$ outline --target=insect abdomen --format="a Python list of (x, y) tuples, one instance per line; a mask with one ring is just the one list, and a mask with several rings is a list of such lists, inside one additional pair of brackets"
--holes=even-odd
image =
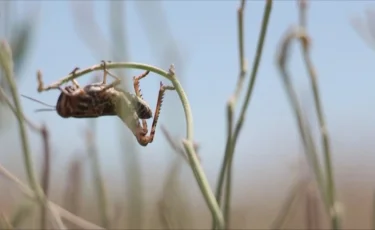
[(147, 119), (152, 118), (153, 114), (153, 113), (150, 107), (144, 100), (140, 98), (135, 95), (128, 92), (123, 92), (123, 93), (127, 99), (128, 99), (131, 104), (131, 106), (135, 111), (140, 119)]

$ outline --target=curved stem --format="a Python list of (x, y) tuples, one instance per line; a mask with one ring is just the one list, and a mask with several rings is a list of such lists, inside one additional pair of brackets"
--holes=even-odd
[[(171, 81), (180, 98), (185, 113), (186, 127), (186, 139), (184, 142), (184, 146), (189, 158), (189, 162), (195, 177), (202, 193), (214, 219), (216, 220), (219, 229), (224, 229), (224, 221), (222, 213), (211, 189), (206, 176), (201, 166), (193, 145), (193, 117), (187, 97), (175, 73), (173, 65), (170, 67), (168, 72), (156, 67), (150, 65), (132, 62), (114, 62), (110, 63), (106, 63), (106, 69), (129, 68), (147, 70), (166, 78)], [(72, 80), (91, 72), (103, 69), (103, 65), (99, 64), (83, 70), (72, 73), (51, 85), (43, 88), (43, 83), (41, 79), (41, 74), (39, 71), (38, 76), (39, 83), (38, 92), (47, 91), (51, 89), (56, 89), (61, 85)]]
[(318, 153), (314, 141), (312, 137), (312, 132), (306, 124), (305, 118), (303, 115), (301, 107), (299, 103), (297, 94), (295, 89), (292, 83), (291, 77), (286, 65), (289, 59), (289, 55), (291, 42), (295, 39), (302, 41), (304, 40), (308, 41), (308, 36), (303, 28), (299, 27), (295, 29), (290, 29), (286, 34), (281, 43), (280, 48), (277, 59), (278, 63), (278, 67), (281, 75), (282, 81), (293, 110), (297, 123), (299, 131), (302, 141), (305, 153), (309, 163), (313, 170), (315, 178), (318, 184), (319, 189), (327, 211), (330, 212), (330, 204), (326, 188), (325, 179), (321, 165), (319, 159)]

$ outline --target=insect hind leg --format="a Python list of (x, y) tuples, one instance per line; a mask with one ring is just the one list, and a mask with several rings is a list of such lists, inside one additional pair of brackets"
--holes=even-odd
[[(134, 76), (133, 79), (133, 85), (136, 96), (142, 99), (143, 99), (142, 96), (139, 84), (139, 80), (145, 77), (149, 74), (150, 71), (147, 71), (142, 74), (138, 76)], [(148, 126), (147, 123), (145, 119), (142, 119), (142, 124), (143, 128), (146, 132), (147, 134), (148, 130)]]
[(176, 89), (172, 86), (166, 86), (161, 82), (160, 81), (160, 86), (159, 93), (156, 106), (155, 113), (152, 125), (150, 135), (144, 138), (146, 142), (151, 143), (153, 140), (155, 133), (158, 120), (160, 113), (164, 95), (166, 90), (174, 90)]
[(134, 76), (133, 79), (133, 85), (136, 95), (137, 96), (143, 99), (142, 96), (139, 84), (139, 80), (140, 80), (148, 75), (150, 71), (145, 71), (144, 73), (138, 76)]

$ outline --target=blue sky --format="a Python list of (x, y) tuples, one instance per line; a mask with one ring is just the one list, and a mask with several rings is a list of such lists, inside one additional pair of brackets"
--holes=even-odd
[[(125, 18), (128, 60), (150, 64), (166, 69), (173, 63), (189, 98), (194, 117), (195, 139), (201, 146), (203, 165), (210, 175), (214, 175), (222, 159), (225, 142), (225, 104), (234, 89), (238, 75), (237, 22), (236, 11), (239, 1), (165, 1), (156, 3), (151, 1), (126, 1)], [(372, 5), (367, 1), (311, 1), (308, 13), (308, 25), (312, 40), (312, 55), (318, 73), (324, 107), (331, 134), (335, 136), (333, 147), (349, 142), (355, 144), (360, 140), (359, 135), (367, 137), (373, 136), (375, 127), (374, 116), (373, 87), (375, 83), (373, 58), (375, 54), (358, 35), (350, 25), (350, 19), (355, 16), (361, 16), (366, 8)], [(281, 164), (292, 165), (300, 149), (295, 123), (275, 63), (275, 56), (281, 38), (287, 29), (298, 21), (296, 1), (275, 1), (257, 82), (238, 145), (236, 162), (240, 174), (250, 168), (261, 170)], [(101, 59), (108, 59), (109, 55), (106, 51), (106, 45), (98, 46), (97, 53), (88, 47), (77, 33), (72, 15), (72, 4), (67, 1), (42, 1), (38, 3), (41, 8), (38, 23), (29, 56), (21, 74), (20, 92), (51, 104), (55, 104), (59, 92), (36, 93), (35, 71), (41, 68), (46, 83), (51, 83), (67, 74), (76, 66), (83, 68), (99, 63)], [(86, 120), (63, 119), (53, 112), (37, 113), (32, 111), (42, 106), (23, 98), (22, 104), (28, 116), (36, 122), (46, 122), (51, 129), (53, 146), (57, 159), (65, 159), (80, 150), (84, 150), (83, 129), (89, 124)], [(120, 141), (118, 130), (127, 128), (116, 118), (101, 118), (97, 121), (99, 133), (97, 137), (101, 158), (109, 171), (119, 168)], [(264, 5), (264, 1), (248, 1), (245, 13), (245, 45), (249, 70), (252, 66)], [(186, 135), (182, 109), (175, 92), (167, 92), (164, 102), (159, 124), (164, 124), (177, 139)], [(170, 160), (171, 154), (159, 126), (154, 142), (146, 148), (137, 147), (143, 168), (150, 167), (156, 170)], [(306, 102), (307, 111), (313, 112), (309, 85), (298, 47), (293, 46), (290, 68), (301, 96)], [(167, 81), (154, 75), (140, 82), (145, 98), (154, 109), (160, 80)], [(109, 41), (108, 1), (95, 1), (95, 15), (104, 36)], [(40, 151), (40, 138), (30, 132), (34, 152)], [(153, 7), (159, 5), (163, 10), (168, 26), (164, 24)], [(18, 2), (24, 13), (36, 2)], [(173, 52), (173, 39), (176, 43), (183, 59), (177, 59)], [(14, 139), (4, 136), (3, 142), (14, 150)], [(154, 29), (151, 37), (144, 28), (141, 17), (147, 21), (150, 29)], [(130, 71), (126, 81), (130, 82), (132, 76), (142, 72)], [(90, 80), (89, 76), (78, 80), (82, 84)], [(142, 16), (138, 9), (144, 9)], [(83, 1), (83, 6), (89, 2)], [(165, 32), (169, 26), (170, 32)]]

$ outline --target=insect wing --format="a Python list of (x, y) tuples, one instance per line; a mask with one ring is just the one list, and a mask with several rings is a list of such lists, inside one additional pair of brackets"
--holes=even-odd
[(87, 85), (84, 89), (88, 96), (91, 100), (91, 103), (88, 109), (90, 110), (92, 114), (97, 114), (97, 116), (113, 116), (117, 115), (116, 111), (116, 107), (115, 103), (117, 95), (116, 94), (113, 90), (109, 89), (104, 91), (103, 90), (104, 85), (100, 83), (93, 83), (95, 84)]

